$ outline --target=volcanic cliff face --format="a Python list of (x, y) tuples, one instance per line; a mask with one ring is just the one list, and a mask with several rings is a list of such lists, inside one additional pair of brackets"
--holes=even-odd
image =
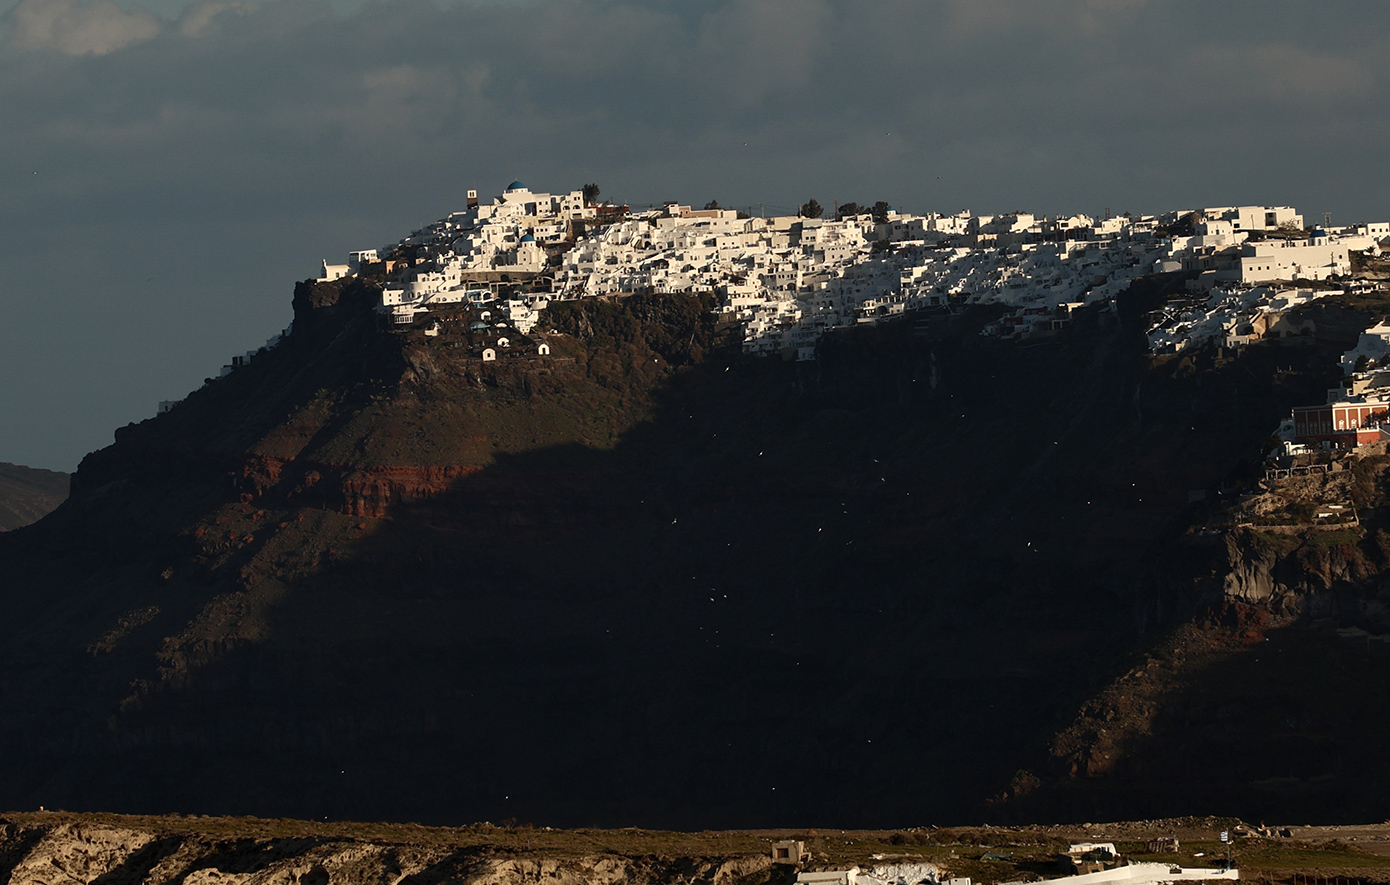
[[(116, 444), (83, 460), (69, 502), (40, 524), (0, 539), (0, 660), (6, 716), (0, 727), (0, 804), (154, 812), (172, 810), (463, 822), (480, 818), (683, 827), (902, 822), (927, 815), (1012, 814), (1113, 802), (1146, 815), (1145, 789), (1116, 790), (1110, 758), (1138, 744), (1105, 744), (1087, 724), (1142, 652), (1194, 614), (1261, 592), (1260, 555), (1185, 535), (1209, 515), (1189, 494), (1250, 476), (1263, 441), (1290, 404), (1321, 395), (1336, 346), (1150, 360), (1137, 324), (1167, 280), (1142, 280), (1113, 312), (1086, 311), (1068, 332), (1030, 348), (980, 338), (987, 312), (915, 320), (828, 336), (814, 364), (748, 359), (698, 297), (645, 295), (551, 305), (544, 328), (502, 344), (470, 308), (403, 331), (381, 326), (370, 281), (299, 285), (291, 338), (157, 418), (118, 431)], [(1153, 716), (1175, 695), (1160, 684)]]

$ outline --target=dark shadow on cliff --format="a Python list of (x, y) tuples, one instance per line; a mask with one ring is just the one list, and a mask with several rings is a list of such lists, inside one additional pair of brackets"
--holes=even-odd
[[(116, 430), (116, 444), (88, 455), (73, 478), (73, 495), (45, 519), (20, 531), (0, 533), (0, 672), (13, 675), (0, 690), (8, 714), (0, 745), (11, 761), (45, 756), (58, 745), (71, 758), (63, 765), (9, 764), (0, 773), (0, 793), (76, 798), (105, 778), (134, 776), (134, 772), (109, 771), (112, 743), (107, 721), (146, 685), (158, 681), (163, 643), (195, 621), (211, 600), (244, 586), (239, 571), (255, 550), (238, 550), (213, 563), (195, 538), (195, 529), (240, 497), (248, 449), (329, 390), (336, 400), (309, 443), (340, 428), (358, 406), (400, 372), (398, 350), (378, 330), (370, 286), (346, 281), (326, 286), (299, 285), (296, 290), (297, 334), (236, 371), (195, 391), (168, 413)], [(134, 777), (107, 802), (113, 808), (123, 795), (140, 803), (160, 789)], [(318, 316), (310, 318), (309, 293), (319, 298)], [(114, 740), (116, 753), (129, 738)]]
[[(173, 835), (154, 839), (132, 852), (115, 867), (92, 880), (92, 885), (139, 885), (149, 880), (150, 873), (160, 863), (177, 852), (184, 844), (186, 839)], [(181, 874), (174, 881), (182, 881), (185, 876)]]
[[(1390, 649), (1383, 637), (1336, 626), (1333, 620), (1302, 620), (1270, 630), (1253, 624), (1209, 625), (1193, 634), (1204, 647), (1162, 695), (1158, 708), (1102, 775), (1057, 782), (1031, 799), (1034, 807), (1073, 813), (1119, 814), (1157, 818), (1177, 816), (1195, 807), (1248, 820), (1353, 822), (1384, 819), (1390, 810), (1385, 788), (1390, 779), (1385, 750), (1390, 743), (1385, 724), (1390, 718)], [(1124, 714), (1105, 723), (1116, 732), (1126, 727)]]
[(996, 813), (983, 804), (1035, 758), (1087, 697), (1111, 680), (1153, 631), (1192, 612), (1190, 576), (1167, 561), (1168, 543), (1190, 524), (1189, 490), (1213, 490), (1244, 469), (1293, 396), (1321, 382), (1295, 373), (1279, 386), (1264, 370), (1286, 353), (1151, 367), (1136, 328), (1142, 305), (1117, 317), (1087, 310), (1066, 333), (1031, 347), (985, 340), (966, 324), (949, 332), (910, 321), (830, 336), (813, 364), (766, 363), (716, 348), (672, 372), (649, 421), (630, 428), (610, 450), (563, 444), (504, 456), (430, 500), (394, 506), (385, 520), (321, 519), (341, 540), (270, 609), (264, 637), (217, 652), (179, 684), (118, 715), (86, 710), (89, 767), (120, 760), (78, 785), (78, 765), (57, 782), (87, 806), (455, 823), (512, 817), (541, 823), (684, 827), (899, 825)]
[(46, 829), (39, 827), (32, 827), (22, 831), (8, 840), (3, 850), (0, 850), (0, 885), (10, 885), (15, 869), (35, 846), (42, 842), (47, 833)]
[[(293, 838), (265, 840), (246, 838), (216, 843), (205, 852), (200, 853), (196, 860), (168, 880), (173, 885), (180, 885), (196, 872), (207, 871), (235, 875), (253, 875), (284, 859), (301, 857), (314, 848), (335, 840), (323, 837)], [(315, 864), (298, 879), (308, 885), (326, 885), (328, 878), (322, 866)]]

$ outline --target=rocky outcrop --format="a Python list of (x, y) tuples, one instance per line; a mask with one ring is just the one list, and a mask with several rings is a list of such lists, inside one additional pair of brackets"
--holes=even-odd
[(295, 503), (327, 507), (350, 516), (384, 518), (391, 507), (429, 500), (447, 492), (460, 480), (481, 473), (482, 467), (475, 466), (348, 466), (255, 454), (246, 460), (240, 471), (241, 501), (246, 504)]
[(1274, 550), (1241, 544), (1233, 537), (1227, 536), (1226, 543), (1229, 569), (1222, 580), (1222, 597), (1250, 603), (1269, 603), (1274, 597), (1277, 590), (1273, 572), (1278, 559)]
[(470, 870), (466, 881), (471, 885), (612, 885), (667, 885), (672, 882), (687, 885), (733, 885), (767, 880), (772, 861), (766, 856), (731, 858), (691, 858), (598, 856), (569, 859), (543, 858), (493, 859), (480, 862)]
[[(653, 855), (527, 856), (481, 846), (475, 832), (418, 830), (417, 840), (379, 840), (318, 834), (272, 835), (254, 832), (274, 828), (275, 822), (259, 822), (239, 828), (233, 822), (217, 821), (206, 829), (187, 825), (176, 830), (84, 822), (51, 824), (0, 821), (0, 880), (10, 885), (89, 885), (93, 883), (124, 883), (146, 885), (428, 885), (451, 882), (473, 885), (761, 885), (775, 878), (767, 855), (722, 857), (666, 857)], [(285, 829), (302, 829), (304, 825), (285, 821)]]
[(392, 507), (431, 499), (447, 492), (460, 480), (480, 473), (483, 468), (471, 466), (467, 467), (388, 467), (355, 469), (342, 478), (343, 509), (348, 515), (381, 518), (386, 517)]
[(1316, 619), (1334, 617), (1375, 630), (1384, 625), (1381, 602), (1386, 584), (1382, 577), (1386, 556), (1375, 540), (1376, 528), (1364, 526), (1338, 527), (1276, 527), (1283, 531), (1236, 529), (1224, 537), (1224, 562), (1217, 572), (1220, 588), (1219, 604), (1233, 603), (1262, 610), (1272, 623), (1286, 623), (1300, 615)]

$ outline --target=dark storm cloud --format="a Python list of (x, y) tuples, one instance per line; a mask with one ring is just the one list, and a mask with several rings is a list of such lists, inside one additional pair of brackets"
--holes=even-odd
[[(707, 189), (734, 190), (727, 197), (787, 202), (809, 188), (841, 189), (869, 178), (905, 205), (933, 196), (988, 209), (1038, 195), (1059, 209), (1110, 193), (1157, 207), (1169, 194), (1097, 182), (1093, 171), (1125, 176), (1128, 153), (1174, 173), (1208, 168), (1238, 179), (1251, 154), (1317, 147), (1322, 126), (1342, 136), (1385, 125), (1376, 97), (1386, 72), (1384, 28), (1360, 23), (1377, 8), (1357, 6), (1335, 30), (1323, 19), (1251, 5), (1157, 7), (1139, 3), (1008, 4), (991, 2), (831, 4), (814, 0), (766, 0), (713, 4), (535, 3), (440, 6), (423, 2), (374, 3), (346, 16), (309, 2), (191, 5), (179, 20), (161, 24), (134, 6), (125, 12), (108, 1), (24, 0), (6, 15), (3, 97), (18, 125), (1, 137), (8, 155), (46, 160), (58, 175), (28, 183), (68, 193), (144, 192), (160, 182), (196, 196), (254, 203), (269, 194), (337, 201), (348, 199), (344, 182), (386, 181), (409, 197), (439, 193), (440, 176), (483, 184), (520, 174), (560, 178), (544, 187), (570, 187), (574, 178), (602, 176), (633, 199), (696, 198)], [(928, 195), (916, 179), (945, 168), (968, 189)]]
[[(140, 5), (139, 0), (19, 0), (0, 16), (0, 214), (7, 265), (29, 269), (22, 286), (7, 285), (8, 322), (0, 332), (0, 458), (71, 469), (81, 451), (103, 444), (112, 426), (149, 415), (157, 399), (178, 397), (235, 352), (253, 347), (288, 320), (288, 287), (323, 258), (385, 243), (458, 206), (467, 186), (491, 195), (516, 176), (545, 191), (597, 181), (609, 197), (641, 204), (668, 199), (787, 209), (808, 198), (890, 202), (908, 210), (1146, 211), (1236, 202), (1293, 203), (1310, 214), (1332, 209), (1341, 220), (1390, 217), (1380, 166), (1387, 125), (1390, 9), (1378, 4), (1067, 2), (830, 2), (826, 0), (724, 0), (720, 2), (369, 2), (348, 7), (310, 0)], [(83, 339), (80, 358), (51, 339), (58, 333)]]

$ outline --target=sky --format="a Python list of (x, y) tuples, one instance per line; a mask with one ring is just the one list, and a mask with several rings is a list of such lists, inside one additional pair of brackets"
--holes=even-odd
[(0, 402), (0, 461), (71, 472), (85, 453), (110, 444), (115, 428), (153, 416), (159, 400), (182, 398), (236, 354), (258, 347), (290, 322), (292, 286), (352, 250), (385, 246), (464, 205), (468, 188), (490, 198), (518, 178), (537, 191), (564, 192), (597, 182), (604, 197), (642, 207), (667, 200), (791, 212), (802, 202), (886, 201), (905, 212), (1153, 212), (1229, 204), (1293, 205), (1312, 219), (1331, 211), (1334, 223), (1390, 219), (1390, 3), (1092, 0), (684, 0), (0, 0)]

